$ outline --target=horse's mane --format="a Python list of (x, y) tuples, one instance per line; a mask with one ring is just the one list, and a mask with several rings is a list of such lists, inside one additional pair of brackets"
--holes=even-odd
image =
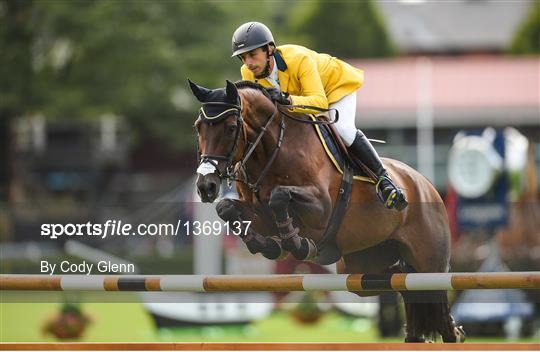
[[(272, 102), (273, 102), (266, 88), (260, 84), (256, 82), (247, 80), (239, 80), (234, 83), (235, 85), (238, 89), (249, 88), (260, 91), (262, 94)], [(303, 117), (310, 114), (301, 113), (301, 112), (288, 111), (287, 113), (290, 115), (294, 115), (296, 116)], [(278, 109), (280, 109), (279, 106)]]
[(259, 91), (265, 96), (269, 99), (271, 100), (271, 98), (264, 86), (256, 82), (247, 80), (241, 80), (234, 82), (235, 86), (239, 89), (248, 88), (254, 89)]

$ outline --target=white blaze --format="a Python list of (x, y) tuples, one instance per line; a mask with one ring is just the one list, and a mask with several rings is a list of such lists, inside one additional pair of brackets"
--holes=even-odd
[(216, 171), (216, 169), (214, 165), (209, 162), (204, 162), (200, 164), (197, 170), (197, 173), (203, 176), (210, 174)]

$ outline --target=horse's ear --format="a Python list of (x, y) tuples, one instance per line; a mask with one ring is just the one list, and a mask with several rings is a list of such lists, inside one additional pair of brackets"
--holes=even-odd
[(232, 82), (228, 80), (226, 80), (227, 84), (226, 87), (226, 91), (227, 99), (232, 102), (236, 104), (238, 101), (238, 91), (235, 84)]
[(191, 89), (195, 97), (201, 102), (205, 102), (208, 96), (211, 92), (211, 90), (198, 85), (193, 82), (188, 78), (188, 81)]

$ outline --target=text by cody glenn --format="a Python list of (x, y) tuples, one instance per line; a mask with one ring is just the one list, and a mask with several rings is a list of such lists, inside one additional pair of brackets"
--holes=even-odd
[(107, 261), (103, 260), (96, 263), (95, 264), (90, 262), (84, 261), (80, 263), (75, 263), (65, 260), (59, 263), (53, 263), (43, 260), (40, 263), (40, 272), (43, 274), (55, 275), (53, 274), (79, 274), (90, 275), (93, 273), (119, 273), (126, 274), (135, 272), (135, 265), (131, 263), (115, 263), (111, 261)]
[(45, 236), (51, 239), (56, 239), (63, 236), (93, 236), (104, 239), (109, 236), (166, 236), (189, 235), (235, 235), (239, 236), (246, 235), (252, 221), (236, 221), (232, 222), (212, 221), (188, 221), (178, 220), (176, 224), (153, 223), (149, 224), (139, 224), (135, 225), (119, 220), (108, 220), (103, 223), (93, 223), (89, 221), (85, 223), (52, 224), (50, 223), (41, 225), (41, 236)]

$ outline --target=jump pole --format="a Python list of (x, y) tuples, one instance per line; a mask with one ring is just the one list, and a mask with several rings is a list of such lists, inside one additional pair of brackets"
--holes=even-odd
[(540, 289), (540, 271), (530, 272), (455, 273), (369, 274), (322, 274), (300, 275), (217, 275), (213, 276), (197, 275), (132, 275), (113, 276), (103, 275), (24, 275), (8, 274), (0, 275), (0, 291), (132, 291), (139, 292), (152, 291), (175, 292), (237, 292), (241, 291), (256, 292), (326, 291), (421, 291), (444, 290), (497, 289)]

